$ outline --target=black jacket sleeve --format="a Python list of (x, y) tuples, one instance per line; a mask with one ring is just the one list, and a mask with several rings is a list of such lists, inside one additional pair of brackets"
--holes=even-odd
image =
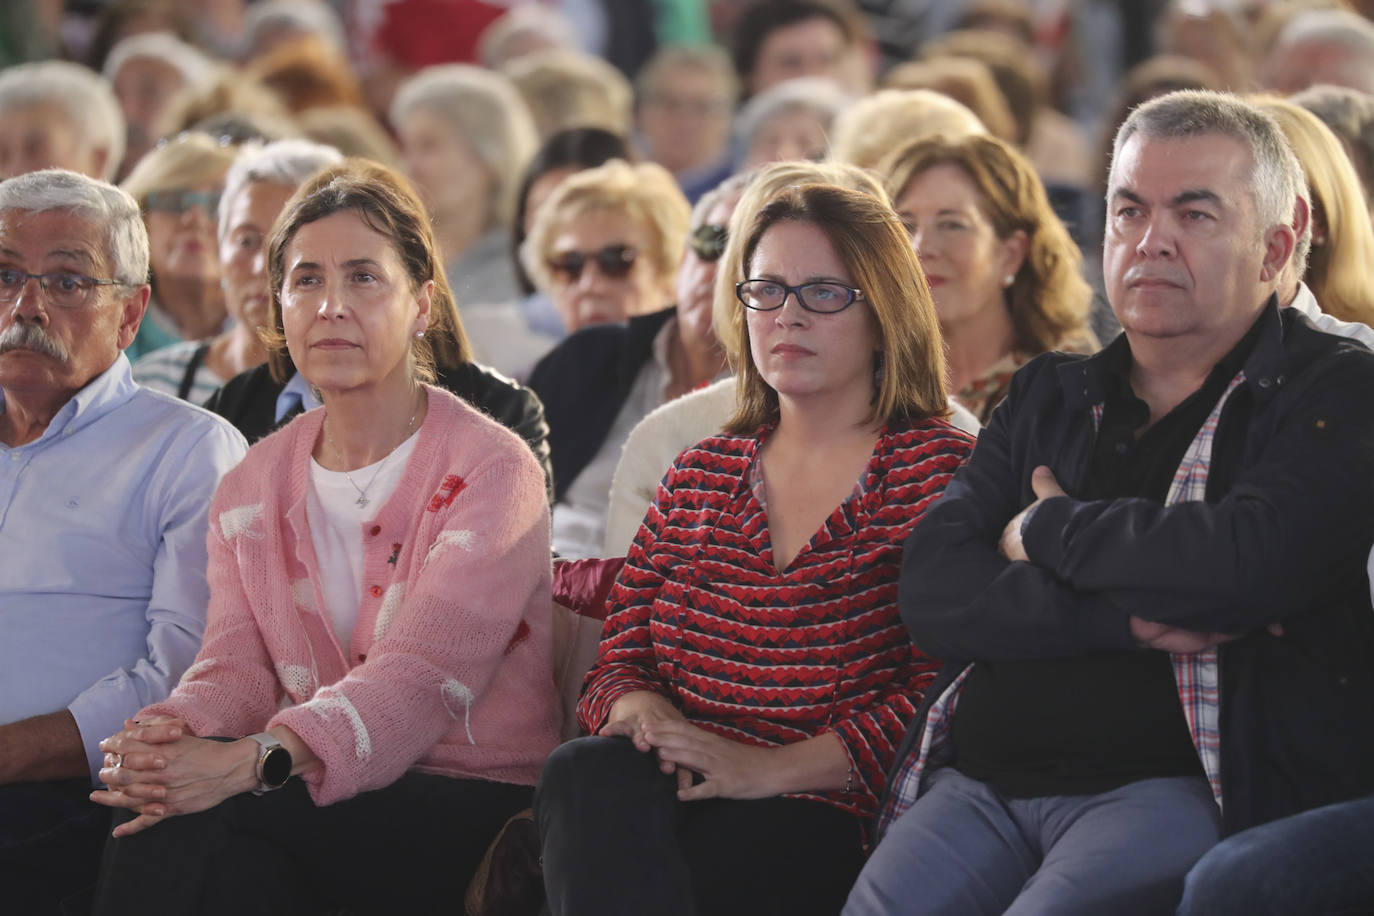
[[(1030, 560), (1076, 591), (1099, 593), (1131, 615), (1192, 630), (1240, 634), (1303, 611), (1345, 586), (1349, 571), (1362, 569), (1374, 537), (1374, 397), (1374, 354), (1347, 348), (1320, 363), (1274, 397), (1277, 403), (1258, 414), (1249, 435), (1256, 441), (1230, 490), (1218, 501), (1194, 501), (1165, 506), (1143, 498), (1083, 502), (1064, 497), (1047, 500), (1033, 513), (1022, 536)], [(1272, 413), (1272, 424), (1258, 418)]]
[(1021, 409), (1041, 400), (1032, 390), (1058, 384), (1052, 363), (1040, 359), (1015, 375), (1007, 398), (978, 437), (973, 454), (905, 543), (899, 590), (899, 609), (916, 646), (929, 655), (946, 660), (1048, 658), (1133, 648), (1126, 613), (1094, 594), (1077, 590), (1040, 565), (1009, 561), (997, 551), (1004, 525), (1022, 509), (1031, 472), (1039, 460), (1015, 443), (1011, 427)]

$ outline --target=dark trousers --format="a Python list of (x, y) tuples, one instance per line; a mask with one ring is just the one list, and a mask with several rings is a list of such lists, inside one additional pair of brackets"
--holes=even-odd
[(550, 911), (556, 916), (687, 916), (691, 914), (758, 916), (836, 916), (863, 862), (861, 826), (854, 816), (821, 802), (777, 797), (758, 800), (716, 799), (681, 803), (676, 796), (676, 778), (659, 772), (655, 755), (639, 753), (625, 738), (588, 737), (561, 745), (548, 760), (535, 793), (535, 815), (542, 841), (545, 883)]
[(95, 910), (101, 916), (141, 912), (165, 914), (290, 914), (300, 916), (345, 910), (350, 914), (461, 913), (464, 892), (486, 849), (506, 819), (530, 805), (531, 787), (411, 772), (387, 787), (327, 806), (315, 806), (300, 779), (264, 796), (238, 795), (200, 814), (174, 817), (130, 837), (110, 840), (106, 846)]
[(71, 780), (0, 785), (0, 910), (42, 916), (65, 912), (80, 913), (89, 906), (90, 891), (95, 882), (103, 843), (110, 825), (109, 810), (88, 801), (92, 786), (87, 778)]
[(1374, 913), (1374, 796), (1315, 809), (1242, 831), (1221, 842), (1203, 857), (1187, 876), (1186, 889), (1178, 916), (1277, 916), (1300, 913), (1310, 916), (1353, 916)]

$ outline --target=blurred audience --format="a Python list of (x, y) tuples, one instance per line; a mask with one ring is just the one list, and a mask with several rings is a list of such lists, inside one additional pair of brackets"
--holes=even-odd
[(875, 168), (897, 148), (919, 138), (940, 134), (955, 136), (987, 133), (987, 129), (972, 111), (944, 94), (926, 89), (903, 90), (885, 89), (863, 98), (845, 110), (835, 123), (830, 153), (830, 159), (866, 168)]
[(229, 327), (214, 337), (171, 344), (140, 357), (132, 369), (136, 382), (200, 405), (227, 380), (267, 361), (267, 350), (260, 333), (267, 321), (270, 296), (266, 259), (269, 232), (288, 200), (314, 173), (341, 160), (338, 150), (303, 140), (282, 140), (264, 146), (241, 149), (227, 173), (217, 209), (218, 254)]
[(238, 151), (205, 134), (190, 131), (158, 147), (144, 157), (120, 186), (137, 201), (144, 215), (150, 245), (150, 280), (152, 291), (147, 310), (136, 337), (126, 352), (131, 360), (179, 341), (212, 337), (223, 331), (226, 317), (215, 224), (225, 176)]
[(848, 0), (759, 0), (742, 8), (733, 24), (729, 43), (734, 64), (746, 97), (756, 95), (785, 80), (810, 76), (830, 78), (854, 95), (862, 95), (872, 87), (876, 51), (872, 46), (869, 26), (861, 11)]
[(1017, 127), (1007, 102), (986, 64), (973, 58), (944, 56), (925, 60), (908, 62), (895, 67), (883, 79), (884, 88), (904, 90), (928, 89), (950, 97), (971, 110), (992, 136), (1015, 143)]
[(426, 203), (445, 262), (446, 274), (461, 308), (513, 301), (516, 292), (507, 249), (507, 232), (512, 217), (517, 184), (537, 144), (536, 131), (522, 99), (506, 77), (470, 65), (452, 64), (425, 69), (401, 86), (391, 106), (391, 119), (400, 137), (407, 173), (418, 187)]
[(215, 64), (205, 53), (168, 33), (151, 32), (136, 34), (122, 40), (112, 48), (105, 60), (102, 71), (119, 101), (126, 123), (127, 138), (124, 163), (117, 175), (126, 176), (161, 137), (160, 122), (169, 103), (180, 90), (198, 88), (215, 76)]
[(689, 200), (693, 202), (702, 194), (714, 187), (732, 172), (730, 141), (731, 120), (739, 92), (738, 82), (728, 56), (721, 48), (706, 45), (688, 46), (677, 45), (661, 48), (636, 77), (636, 138), (647, 159), (658, 163), (673, 173)]
[(751, 169), (782, 160), (818, 160), (824, 158), (829, 148), (832, 124), (854, 100), (831, 79), (823, 77), (800, 77), (778, 83), (751, 98), (737, 115), (734, 126), (735, 146), (740, 151), (741, 169)]
[(1298, 12), (1286, 22), (1263, 62), (1263, 81), (1265, 86), (1285, 95), (1319, 84), (1342, 86), (1374, 95), (1374, 23), (1355, 13), (1342, 9), (1319, 9)]
[(627, 79), (620, 71), (603, 60), (574, 50), (553, 49), (525, 54), (507, 63), (502, 70), (515, 86), (528, 107), (540, 138), (544, 139), (561, 130), (580, 127), (601, 127), (628, 139), (633, 129), (633, 92)]
[(119, 104), (109, 87), (97, 74), (79, 65), (55, 60), (17, 65), (0, 71), (0, 179), (48, 168), (68, 169), (97, 179), (112, 180), (124, 158), (125, 124)]
[(1302, 106), (1320, 118), (1340, 139), (1359, 177), (1364, 190), (1367, 206), (1374, 221), (1374, 95), (1343, 87), (1321, 85), (1311, 87), (1291, 97), (1291, 101)]

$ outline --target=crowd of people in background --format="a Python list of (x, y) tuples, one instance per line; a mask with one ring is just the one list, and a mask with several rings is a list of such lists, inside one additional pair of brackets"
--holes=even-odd
[(1374, 910), (1374, 253), (1374, 4), (1365, 0), (518, 0), (19, 0), (0, 9), (0, 901), (32, 914), (465, 912), (471, 916), (644, 914), (1339, 914)]

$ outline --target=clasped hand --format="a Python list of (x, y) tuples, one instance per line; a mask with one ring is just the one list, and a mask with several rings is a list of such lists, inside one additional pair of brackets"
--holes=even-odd
[[(619, 698), (613, 705), (607, 722), (597, 734), (629, 738), (638, 751), (656, 753), (661, 771), (667, 774), (677, 773), (678, 799), (688, 801), (715, 797), (743, 799), (765, 798), (778, 794), (768, 781), (774, 751), (725, 738), (690, 724), (668, 700), (650, 691), (634, 691)], [(702, 781), (693, 783), (698, 774)]]
[[(1143, 647), (1179, 654), (1194, 654), (1238, 638), (1239, 634), (1198, 632), (1130, 616), (1129, 623), (1132, 638)], [(1058, 482), (1050, 468), (1042, 465), (1035, 468), (1032, 474), (1031, 485), (1037, 499), (1011, 519), (1004, 528), (999, 543), (999, 552), (1010, 561), (1030, 562), (1023, 543), (1021, 533), (1025, 518), (1046, 499), (1067, 495)], [(1272, 636), (1279, 637), (1283, 634), (1282, 625), (1276, 622), (1265, 627)]]
[(115, 837), (130, 836), (170, 816), (203, 811), (257, 785), (255, 773), (256, 747), (247, 750), (241, 741), (223, 742), (191, 736), (182, 721), (167, 716), (138, 721), (126, 720), (122, 731), (100, 742), (99, 748), (105, 752), (105, 766), (98, 775), (107, 788), (92, 792), (90, 800), (111, 807), (122, 807), (136, 812), (139, 816), (114, 828)]

